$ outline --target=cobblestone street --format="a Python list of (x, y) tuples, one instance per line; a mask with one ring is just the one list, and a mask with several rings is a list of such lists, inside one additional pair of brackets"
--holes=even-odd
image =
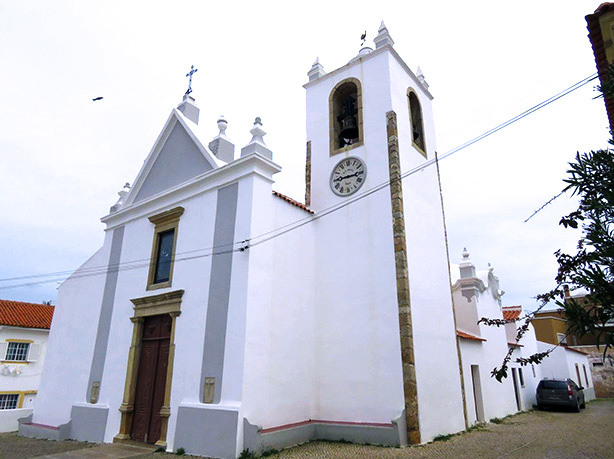
[[(594, 401), (588, 404), (586, 409), (579, 413), (564, 411), (533, 411), (513, 416), (504, 420), (500, 424), (490, 423), (484, 426), (448, 439), (421, 446), (402, 448), (392, 448), (329, 442), (313, 442), (284, 450), (268, 457), (284, 459), (311, 458), (329, 459), (340, 458), (462, 458), (601, 458), (614, 457), (614, 399)], [(108, 458), (123, 457), (156, 458), (160, 459), (175, 456), (163, 453), (142, 453), (136, 450), (131, 454), (119, 448), (115, 451), (109, 444), (102, 447), (90, 444), (71, 441), (57, 442), (21, 438), (11, 434), (0, 434), (0, 458), (20, 459), (53, 455), (57, 458), (103, 457)]]

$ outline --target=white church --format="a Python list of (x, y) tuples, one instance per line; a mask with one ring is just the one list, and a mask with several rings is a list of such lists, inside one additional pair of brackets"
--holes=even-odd
[[(138, 441), (213, 457), (236, 458), (244, 449), (259, 452), (320, 438), (396, 446), (428, 442), (438, 435), (461, 431), (485, 416), (470, 405), (472, 367), (461, 362), (461, 342), (454, 310), (441, 195), (435, 159), (436, 144), (429, 88), (421, 73), (414, 74), (393, 48), (394, 42), (382, 22), (373, 49), (365, 47), (345, 65), (327, 74), (317, 60), (309, 71), (306, 88), (306, 188), (304, 204), (274, 191), (275, 177), (282, 169), (265, 143), (261, 120), (254, 121), (251, 141), (238, 151), (225, 133), (227, 122), (219, 118), (219, 136), (206, 140), (199, 131), (199, 110), (189, 92), (170, 114), (132, 186), (120, 192), (120, 199), (102, 219), (106, 225), (104, 245), (61, 285), (49, 341), (46, 364), (33, 414), (19, 422), (21, 436), (108, 442)], [(517, 411), (509, 380), (493, 399), (509, 398), (496, 415)], [(423, 170), (404, 181), (401, 176), (418, 168)], [(481, 380), (489, 380), (490, 367), (482, 369)]]

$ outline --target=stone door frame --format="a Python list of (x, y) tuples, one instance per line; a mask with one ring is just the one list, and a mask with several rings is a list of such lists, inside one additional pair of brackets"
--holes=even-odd
[(154, 445), (166, 448), (167, 444), (168, 419), (171, 413), (170, 408), (170, 402), (175, 345), (174, 341), (176, 326), (176, 319), (181, 313), (181, 301), (185, 290), (176, 290), (176, 291), (129, 300), (134, 304), (134, 315), (130, 319), (133, 324), (132, 340), (128, 358), (123, 400), (120, 406), (121, 417), (119, 433), (114, 437), (113, 442), (122, 442), (131, 441), (131, 434), (136, 388), (136, 384), (141, 347), (141, 340), (145, 317), (165, 314), (169, 314), (172, 319), (172, 323), (164, 398), (164, 402), (159, 414), (162, 418), (160, 438)]

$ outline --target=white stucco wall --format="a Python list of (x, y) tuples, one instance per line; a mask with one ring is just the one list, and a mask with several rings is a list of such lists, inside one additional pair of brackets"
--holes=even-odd
[[(0, 394), (14, 393), (20, 396), (22, 407), (12, 410), (0, 410), (0, 432), (16, 431), (18, 426), (17, 419), (27, 416), (32, 412), (32, 404), (36, 398), (39, 387), (46, 354), (49, 331), (40, 329), (32, 329), (0, 325), (0, 343), (12, 340), (25, 340), (40, 345), (40, 353), (36, 361), (22, 362), (24, 363), (14, 362), (0, 363)], [(3, 354), (0, 359), (4, 358)]]
[[(387, 188), (326, 216), (314, 223), (316, 247), (314, 256), (315, 314), (316, 369), (315, 418), (334, 421), (372, 422), (387, 423), (401, 415), (404, 405), (403, 398), (392, 230), (390, 194)], [(388, 180), (385, 113), (390, 108), (386, 56), (381, 54), (365, 61), (341, 68), (307, 88), (307, 140), (311, 141), (312, 187), (312, 207), (317, 213), (348, 199), (334, 195), (329, 186), (330, 172), (343, 157), (358, 156), (366, 163), (367, 174), (362, 191)], [(330, 157), (329, 120), (329, 97), (336, 84), (352, 76), (361, 82), (364, 145)]]
[[(489, 327), (482, 324), (476, 325), (480, 337), (487, 341), (481, 341), (459, 338), (462, 358), (468, 419), (470, 424), (477, 422), (471, 369), (471, 365), (477, 365), (479, 369), (483, 408), (485, 421), (495, 418), (501, 418), (517, 411), (511, 374), (500, 382), (491, 376), (492, 369), (501, 365), (502, 361), (508, 350), (506, 335), (504, 327)], [(453, 291), (455, 305), (466, 303), (475, 305), (475, 313), (470, 315), (479, 317), (502, 318), (501, 308), (492, 291), (493, 286), (488, 286), (485, 290), (472, 297), (471, 304), (461, 293), (460, 287)], [(467, 311), (459, 308), (456, 314), (461, 314)]]
[(20, 408), (22, 409), (6, 410), (0, 410), (0, 432), (13, 432), (18, 430), (18, 420), (25, 417), (29, 416), (32, 412), (32, 408)]
[(111, 236), (107, 234), (102, 248), (98, 251), (79, 268), (60, 286), (48, 343), (48, 351), (37, 398), (34, 404), (33, 422), (48, 425), (57, 426), (69, 421), (73, 401), (85, 401), (86, 391), (100, 312), (101, 299), (105, 281), (105, 268), (108, 263)]
[[(23, 340), (30, 341), (34, 344), (40, 344), (40, 353), (36, 361), (24, 362), (9, 362), (0, 364), (0, 393), (13, 391), (17, 392), (34, 391), (38, 390), (44, 365), (47, 348), (47, 343), (49, 334), (49, 330), (23, 328), (0, 325), (0, 342), (6, 342), (12, 340)], [(19, 370), (19, 374), (16, 372), (6, 375), (2, 373), (5, 366), (10, 367), (14, 367)], [(0, 355), (0, 359), (4, 357)]]
[[(185, 290), (181, 304), (181, 315), (176, 318), (174, 375), (171, 394), (171, 412), (176, 414), (179, 403), (199, 402), (200, 378), (206, 316), (206, 306), (211, 263), (211, 256), (203, 256), (174, 262), (172, 285), (168, 288), (147, 292), (148, 263), (138, 269), (121, 271), (118, 280), (107, 356), (99, 403), (111, 407), (117, 407), (122, 403), (126, 372), (126, 365), (132, 337), (133, 324), (130, 320), (134, 313), (130, 299), (150, 296), (180, 289)], [(185, 210), (180, 220), (176, 236), (176, 254), (204, 255), (209, 253), (201, 249), (213, 246), (213, 222), (215, 215), (216, 195), (215, 189), (196, 196), (176, 201), (165, 199), (157, 203), (158, 211), (150, 212), (126, 223), (122, 251), (122, 260), (148, 260), (152, 249), (153, 226), (146, 216), (181, 205)], [(120, 414), (116, 409), (110, 409), (104, 441), (110, 441), (119, 432)], [(168, 439), (172, 442), (176, 417), (169, 421)]]
[[(460, 377), (450, 285), (442, 209), (436, 168), (433, 164), (403, 179), (404, 210), (407, 241), (407, 246), (418, 391), (422, 440), (427, 441), (440, 434), (462, 430), (464, 425)], [(410, 171), (424, 164), (427, 159), (433, 159), (436, 148), (435, 129), (431, 99), (421, 86), (393, 56), (389, 54), (388, 58), (391, 86), (391, 108), (396, 112), (402, 172)], [(411, 136), (411, 127), (407, 94), (409, 88), (415, 92), (421, 104), (426, 148), (426, 158), (414, 147)], [(428, 408), (435, 405), (439, 408), (435, 411)], [(438, 327), (432, 327), (435, 319)]]
[[(314, 418), (314, 398), (315, 378), (314, 357), (316, 352), (314, 346), (314, 295), (313, 280), (314, 274), (313, 251), (314, 238), (313, 225), (306, 226), (249, 249), (249, 279), (247, 292), (248, 304), (246, 322), (246, 343), (243, 388), (242, 415), (251, 423), (267, 428), (303, 421)], [(256, 236), (297, 221), (312, 218), (310, 214), (271, 194), (271, 186), (261, 182), (256, 188), (250, 233)]]
[[(385, 188), (324, 218), (316, 223), (316, 285), (320, 285), (316, 298), (318, 311), (316, 328), (322, 357), (316, 363), (319, 384), (318, 399), (324, 419), (387, 422), (399, 416), (404, 406), (400, 357), (390, 191)], [(359, 156), (366, 164), (368, 172), (363, 191), (389, 180), (387, 149), (386, 113), (393, 109), (397, 114), (402, 170), (406, 171), (424, 162), (424, 157), (414, 149), (409, 138), (409, 110), (407, 100), (407, 88), (416, 87), (421, 99), (428, 150), (432, 153), (435, 147), (434, 132), (430, 102), (407, 71), (388, 50), (381, 51), (336, 71), (307, 86), (307, 140), (312, 142), (312, 205), (317, 212), (345, 200), (331, 193), (328, 183), (330, 172), (338, 161), (347, 156)], [(455, 432), (464, 428), (462, 402), (440, 197), (435, 169), (431, 167), (403, 181), (410, 289), (422, 440), (426, 441), (441, 433)], [(330, 157), (328, 107), (329, 95), (337, 83), (352, 76), (361, 82), (362, 93), (364, 145)], [(338, 384), (338, 378), (345, 378), (352, 390)], [(344, 345), (355, 350), (353, 355), (344, 355)], [(439, 326), (432, 327), (435, 316)]]
[(510, 368), (516, 368), (518, 373), (522, 369), (524, 384), (519, 384), (519, 389), (521, 397), (521, 406), (523, 410), (529, 410), (536, 404), (535, 396), (538, 383), (543, 378), (542, 374), (543, 370), (541, 365), (530, 365), (522, 366), (515, 362), (518, 357), (527, 358), (535, 353), (539, 352), (535, 335), (534, 327), (530, 324), (528, 330), (519, 343), (522, 347), (515, 347), (510, 364)]
[[(549, 356), (541, 363), (543, 378), (548, 378), (563, 379), (570, 378), (580, 386), (584, 388), (586, 402), (595, 398), (594, 389), (594, 385), (587, 355), (576, 351), (559, 346), (553, 350)], [(551, 344), (537, 341), (537, 346), (540, 352), (544, 352), (554, 347)], [(580, 374), (580, 382), (578, 379), (576, 368), (576, 364), (578, 365)], [(583, 364), (586, 369), (586, 375), (589, 384), (587, 386), (585, 375), (583, 369)]]

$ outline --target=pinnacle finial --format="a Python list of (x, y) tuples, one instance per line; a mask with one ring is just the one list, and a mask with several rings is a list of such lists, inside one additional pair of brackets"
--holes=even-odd
[(241, 157), (254, 153), (258, 153), (268, 158), (268, 159), (272, 159), (272, 152), (266, 145), (264, 141), (263, 136), (267, 134), (262, 128), (262, 122), (260, 117), (256, 117), (254, 123), (253, 127), (250, 131), (252, 138), (248, 144), (241, 149)]
[(418, 66), (416, 74), (416, 76), (425, 89), (428, 89), (429, 86), (420, 67)]
[(217, 125), (220, 132), (219, 133), (220, 136), (225, 136), (225, 130), (226, 130), (228, 126), (228, 122), (222, 114), (218, 119), (217, 121)]
[(312, 81), (322, 76), (326, 73), (324, 70), (323, 66), (321, 65), (319, 61), (319, 57), (318, 56), (310, 69), (307, 74), (309, 78), (309, 81)]
[(386, 45), (394, 46), (394, 41), (390, 35), (388, 30), (385, 25), (383, 19), (378, 30), (378, 35), (375, 37), (374, 42), (376, 46), (376, 50)]
[(234, 160), (234, 152), (235, 146), (227, 136), (225, 132), (228, 126), (228, 122), (224, 116), (221, 114), (217, 121), (217, 126), (219, 130), (219, 134), (208, 144), (208, 146), (212, 153), (219, 159), (227, 163)]
[(469, 252), (468, 252), (466, 247), (463, 249), (462, 256), (464, 260), (468, 260), (469, 258)]
[(110, 208), (110, 213), (116, 212), (118, 210), (122, 207), (125, 201), (125, 197), (126, 197), (130, 190), (130, 185), (127, 181), (123, 188), (118, 192), (119, 198), (115, 204)]

